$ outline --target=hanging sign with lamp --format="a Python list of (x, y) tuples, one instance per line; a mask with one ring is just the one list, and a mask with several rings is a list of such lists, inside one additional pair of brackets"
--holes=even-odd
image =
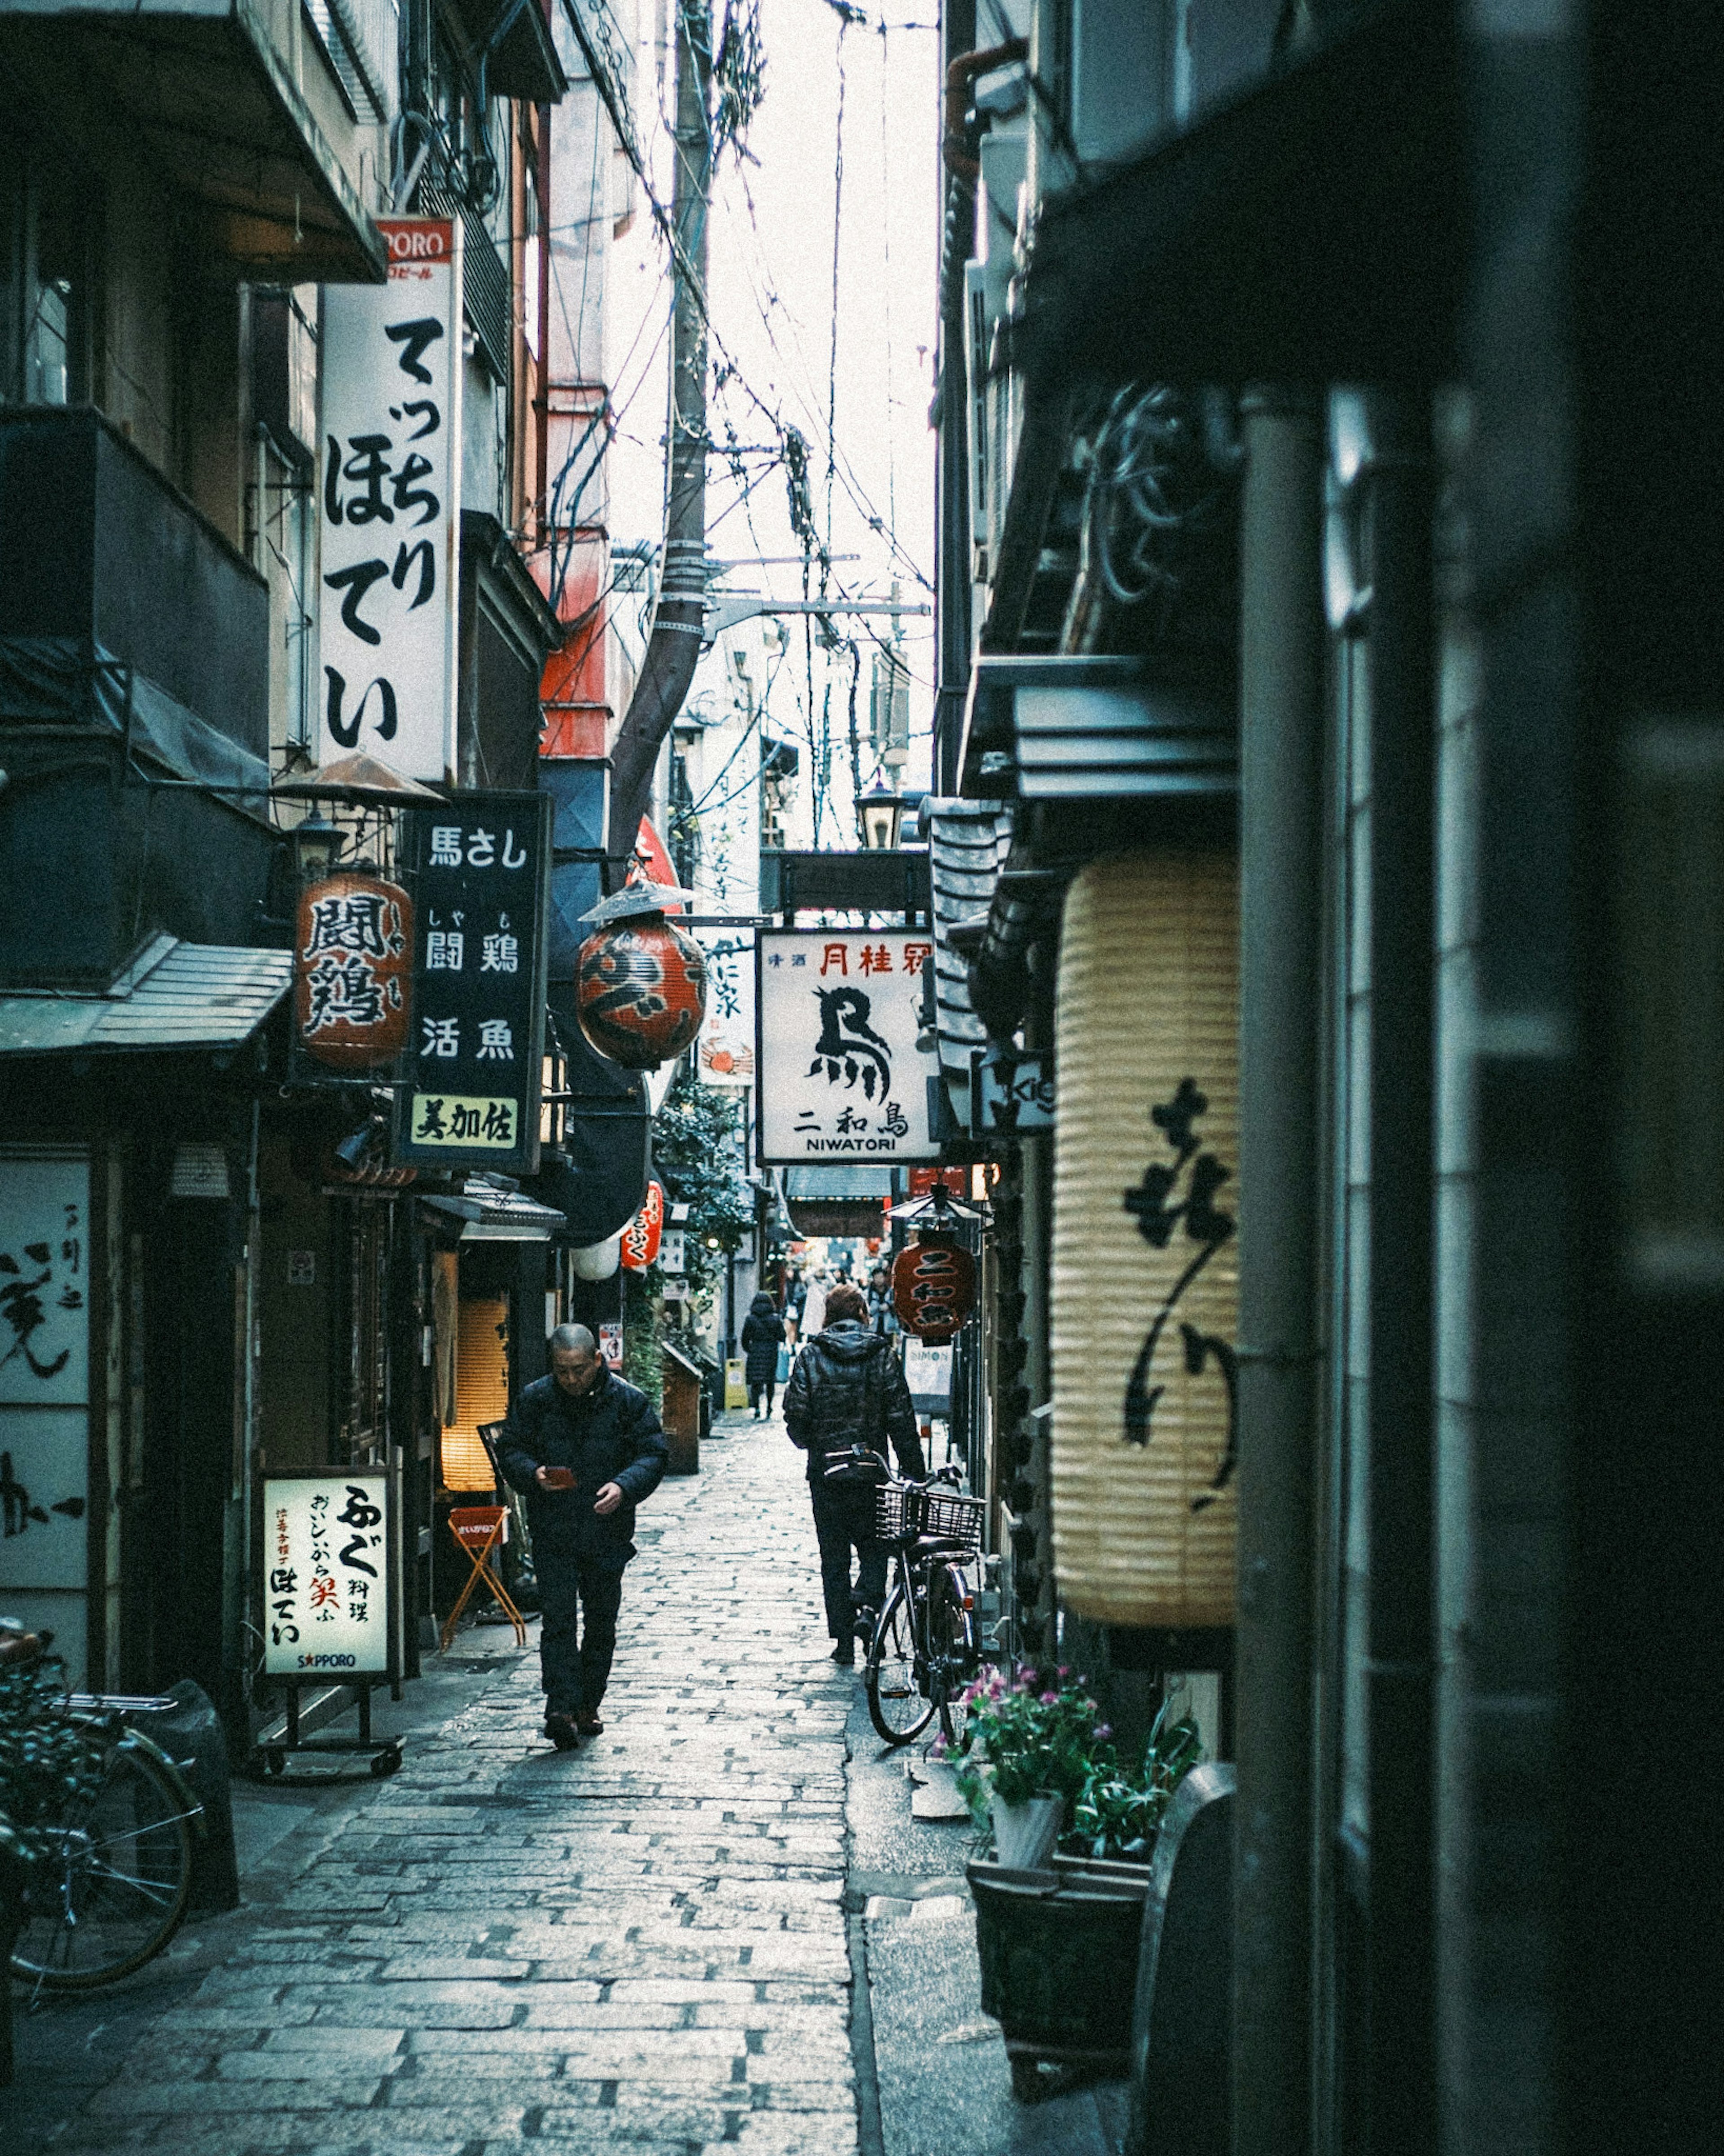
[(667, 919), (667, 907), (691, 896), (676, 886), (633, 883), (581, 916), (593, 927), (578, 952), (577, 983), (577, 1009), (583, 1034), (598, 1054), (630, 1070), (652, 1070), (685, 1051), (698, 1033), (706, 1011), (706, 957), (692, 938)]
[(295, 945), (295, 1029), (297, 1042), (307, 1055), (331, 1070), (355, 1075), (378, 1072), (394, 1064), (407, 1044), (412, 1014), (411, 971), (414, 914), (412, 899), (403, 887), (375, 874), (348, 870), (305, 885), (298, 899)]
[(975, 1301), (975, 1260), (960, 1239), (962, 1225), (979, 1217), (970, 1207), (952, 1199), (945, 1183), (936, 1183), (926, 1199), (893, 1208), (894, 1219), (916, 1222), (916, 1235), (898, 1255), (890, 1273), (894, 1308), (906, 1331), (929, 1346), (949, 1343), (972, 1311)]
[(649, 1182), (642, 1207), (621, 1233), (621, 1265), (631, 1271), (644, 1271), (659, 1255), (664, 1214), (664, 1196), (661, 1184), (655, 1179)]

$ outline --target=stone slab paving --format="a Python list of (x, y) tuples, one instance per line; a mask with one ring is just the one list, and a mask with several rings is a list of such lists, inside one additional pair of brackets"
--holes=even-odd
[(854, 1681), (827, 1662), (813, 1537), (798, 1460), (781, 1429), (741, 1419), (705, 1450), (700, 1476), (667, 1481), (644, 1514), (641, 1557), (629, 1568), (605, 1735), (568, 1755), (544, 1743), (536, 1656), (495, 1677), (434, 1737), (411, 1745), (403, 1772), (352, 1806), (276, 1906), (187, 2000), (156, 2018), (115, 2077), (51, 2138), (54, 2150), (156, 2148), (245, 2156), (340, 2150), (346, 2156), (546, 2156), (547, 2149), (650, 2149), (658, 2156), (856, 2156), (858, 2138), (845, 1912), (844, 1724)]

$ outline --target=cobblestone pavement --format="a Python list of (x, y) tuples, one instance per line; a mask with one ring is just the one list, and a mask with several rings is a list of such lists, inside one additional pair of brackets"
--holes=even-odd
[(280, 1897), (189, 1998), (153, 2019), (116, 2075), (50, 2138), (54, 2150), (153, 2148), (276, 2156), (294, 2151), (543, 2156), (546, 2144), (772, 2156), (850, 2156), (858, 2147), (844, 1878), (844, 1724), (854, 1681), (827, 1661), (808, 1508), (782, 1430), (737, 1422), (705, 1452), (699, 1476), (667, 1482), (642, 1515), (641, 1555), (629, 1572), (605, 1734), (573, 1754), (556, 1754), (542, 1740), (536, 1655), (493, 1676), (434, 1735), (409, 1745), (403, 1772), (347, 1805)]

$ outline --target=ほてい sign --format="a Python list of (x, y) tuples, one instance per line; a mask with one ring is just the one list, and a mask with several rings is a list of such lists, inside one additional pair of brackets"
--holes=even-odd
[(323, 289), (321, 348), (324, 417), (321, 476), (320, 763), (362, 750), (404, 776), (441, 783), (453, 766), (456, 674), (461, 331), (454, 224), (435, 219), (380, 220), (390, 259), (384, 285), (332, 285)]
[(319, 1470), (265, 1477), (263, 1491), (263, 1616), (265, 1675), (277, 1677), (339, 1681), (394, 1674), (390, 1595), (393, 1525), (386, 1473), (367, 1470)]
[(761, 932), (758, 963), (760, 1156), (763, 1163), (822, 1163), (854, 1159), (909, 1163), (938, 1158), (929, 1081), (938, 1078), (937, 1051), (916, 1045), (921, 1027), (923, 968), (932, 963), (933, 939), (926, 932), (815, 931)]

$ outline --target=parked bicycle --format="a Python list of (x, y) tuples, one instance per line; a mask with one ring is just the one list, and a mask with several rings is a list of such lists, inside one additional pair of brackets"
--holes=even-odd
[(22, 1924), (10, 1958), (13, 1974), (38, 1989), (88, 1989), (128, 1976), (166, 1948), (185, 1917), (191, 1895), (194, 1840), (206, 1833), (203, 1810), (177, 1763), (141, 1731), (129, 1726), (132, 1716), (172, 1707), (172, 1700), (67, 1693), (55, 1710), (85, 1732), (98, 1756), (89, 1786), (46, 1830), (53, 1845), (49, 1861), (33, 1868), (25, 1886)]
[(892, 1550), (894, 1578), (868, 1649), (864, 1687), (873, 1726), (888, 1745), (902, 1745), (919, 1736), (937, 1713), (948, 1744), (960, 1736), (961, 1696), (979, 1668), (980, 1653), (975, 1620), (976, 1587), (970, 1574), (982, 1545), (983, 1502), (950, 1487), (959, 1477), (948, 1467), (921, 1483), (885, 1481), (876, 1491), (876, 1533)]

